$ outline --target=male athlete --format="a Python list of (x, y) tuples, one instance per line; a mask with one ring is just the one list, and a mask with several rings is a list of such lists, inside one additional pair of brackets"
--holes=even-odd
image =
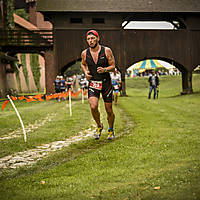
[(111, 72), (111, 77), (113, 88), (113, 96), (115, 104), (116, 106), (117, 104), (118, 96), (120, 83), (121, 81), (121, 77), (117, 71), (116, 69), (112, 74)]
[(90, 106), (92, 115), (97, 125), (97, 129), (94, 135), (94, 139), (99, 139), (101, 135), (103, 129), (103, 125), (100, 119), (100, 113), (98, 109), (98, 103), (101, 92), (104, 101), (105, 109), (107, 113), (107, 118), (109, 126), (108, 133), (108, 139), (110, 140), (115, 138), (114, 130), (113, 129), (115, 117), (112, 107), (112, 97), (113, 89), (109, 72), (113, 72), (115, 69), (115, 60), (112, 52), (110, 48), (103, 46), (99, 44), (100, 38), (96, 30), (91, 30), (86, 33), (86, 37), (89, 48), (84, 50), (81, 55), (82, 59), (82, 63), (81, 66), (84, 72), (86, 77), (89, 81), (88, 92), (88, 99)]

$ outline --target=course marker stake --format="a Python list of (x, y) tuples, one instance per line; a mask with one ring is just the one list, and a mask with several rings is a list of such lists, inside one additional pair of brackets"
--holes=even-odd
[(71, 103), (71, 89), (69, 89), (69, 106), (70, 112), (70, 116), (72, 116), (72, 112)]
[(26, 133), (23, 122), (19, 113), (12, 100), (8, 94), (7, 96), (11, 103), (19, 119), (23, 130), (24, 136), (24, 140), (26, 143), (27, 140)]

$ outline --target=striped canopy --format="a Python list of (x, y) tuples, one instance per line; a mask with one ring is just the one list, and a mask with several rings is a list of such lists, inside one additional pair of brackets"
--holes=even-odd
[(164, 65), (160, 64), (157, 60), (153, 59), (146, 59), (148, 60), (141, 61), (131, 66), (131, 69), (134, 70), (143, 70), (141, 69), (146, 70), (151, 70), (157, 68), (166, 68)]
[(161, 60), (151, 59), (146, 59), (148, 60), (141, 61), (129, 67), (127, 70), (130, 74), (131, 77), (135, 74), (139, 73), (137, 72), (141, 73), (147, 70), (152, 70), (156, 68), (165, 68), (169, 70), (172, 70), (176, 67), (172, 65), (171, 64)]

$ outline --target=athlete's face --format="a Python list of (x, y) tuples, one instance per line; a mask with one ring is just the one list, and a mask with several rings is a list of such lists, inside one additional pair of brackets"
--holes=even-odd
[(95, 36), (91, 34), (87, 36), (87, 42), (90, 47), (93, 48), (96, 46), (99, 41), (98, 37)]

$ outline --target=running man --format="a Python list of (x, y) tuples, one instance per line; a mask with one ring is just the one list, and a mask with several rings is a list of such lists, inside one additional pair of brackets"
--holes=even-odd
[(121, 81), (121, 75), (120, 77), (119, 72), (118, 74), (116, 69), (112, 74), (111, 72), (111, 77), (113, 88), (113, 96), (115, 104), (116, 106), (117, 104), (118, 96), (120, 83)]
[(109, 72), (113, 72), (115, 69), (115, 60), (112, 52), (110, 48), (102, 46), (99, 42), (100, 40), (99, 34), (95, 30), (91, 30), (87, 32), (86, 37), (89, 48), (84, 50), (81, 55), (82, 59), (82, 63), (81, 66), (86, 77), (89, 81), (88, 92), (88, 99), (92, 115), (97, 125), (97, 129), (94, 135), (94, 139), (99, 139), (101, 135), (103, 129), (103, 125), (100, 119), (100, 113), (98, 108), (99, 98), (101, 92), (104, 102), (105, 108), (107, 115), (107, 120), (109, 125), (108, 134), (108, 140), (116, 138), (113, 129), (115, 117), (112, 107), (112, 96), (113, 91), (110, 74)]

